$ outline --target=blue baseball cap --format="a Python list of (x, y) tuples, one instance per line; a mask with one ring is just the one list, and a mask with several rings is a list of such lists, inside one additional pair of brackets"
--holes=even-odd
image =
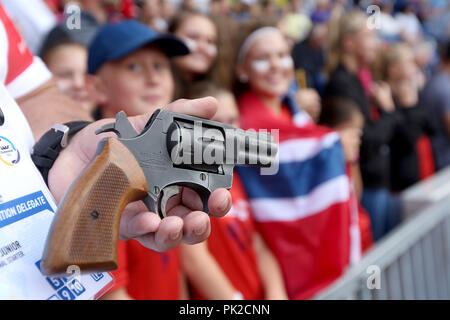
[(180, 56), (189, 54), (189, 50), (185, 44), (178, 38), (169, 34), (161, 34), (155, 31), (146, 25), (134, 20), (125, 20), (121, 22), (113, 24), (109, 23), (101, 27), (97, 34), (92, 41), (89, 47), (88, 64), (88, 74), (95, 74), (104, 63), (122, 58), (142, 47), (148, 44), (154, 44), (167, 54), (168, 57)]

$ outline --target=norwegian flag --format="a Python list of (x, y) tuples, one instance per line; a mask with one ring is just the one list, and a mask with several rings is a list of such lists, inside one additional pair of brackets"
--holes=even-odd
[(239, 101), (242, 129), (256, 129), (279, 130), (279, 171), (273, 175), (261, 175), (261, 169), (254, 167), (238, 167), (238, 172), (245, 187), (256, 222), (265, 240), (277, 258), (283, 273), (288, 294), (290, 299), (308, 299), (330, 284), (340, 276), (349, 265), (358, 261), (361, 254), (357, 202), (347, 171), (341, 144), (337, 133), (309, 122), (304, 112), (296, 109), (293, 103), (285, 103), (291, 110), (294, 116), (289, 119), (275, 116), (254, 93), (246, 93)]

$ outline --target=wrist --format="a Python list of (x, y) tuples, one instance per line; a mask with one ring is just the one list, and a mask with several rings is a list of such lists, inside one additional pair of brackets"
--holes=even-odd
[(61, 152), (67, 145), (71, 136), (72, 136), (91, 123), (90, 122), (84, 121), (79, 121), (75, 122), (71, 122), (64, 124), (54, 124), (51, 129), (45, 133), (33, 148), (31, 156), (34, 163), (43, 177), (46, 184), (48, 185), (48, 178), (49, 172)]

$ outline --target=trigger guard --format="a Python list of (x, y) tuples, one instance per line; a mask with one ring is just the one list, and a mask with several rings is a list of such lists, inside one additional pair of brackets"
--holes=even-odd
[(180, 193), (180, 187), (184, 187), (189, 188), (196, 192), (200, 198), (202, 202), (203, 207), (203, 211), (209, 215), (208, 201), (211, 193), (192, 185), (193, 184), (185, 185), (184, 184), (179, 186), (178, 185), (174, 185), (166, 187), (162, 190), (158, 198), (157, 203), (157, 211), (162, 220), (164, 218), (167, 216), (166, 207), (168, 201), (173, 197)]
[(158, 211), (159, 216), (160, 214), (161, 219), (165, 218), (167, 216), (166, 207), (168, 201), (173, 197), (179, 194), (180, 192), (179, 187), (175, 185), (173, 186), (165, 187), (161, 192), (160, 196), (158, 200), (158, 207), (157, 205)]

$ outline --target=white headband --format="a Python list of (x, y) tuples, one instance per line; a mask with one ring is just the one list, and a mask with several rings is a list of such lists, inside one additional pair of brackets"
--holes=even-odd
[(242, 62), (245, 58), (250, 48), (250, 47), (257, 38), (263, 34), (275, 32), (280, 34), (281, 32), (280, 30), (274, 27), (264, 27), (256, 30), (248, 36), (241, 47), (241, 48), (238, 55), (237, 62)]

